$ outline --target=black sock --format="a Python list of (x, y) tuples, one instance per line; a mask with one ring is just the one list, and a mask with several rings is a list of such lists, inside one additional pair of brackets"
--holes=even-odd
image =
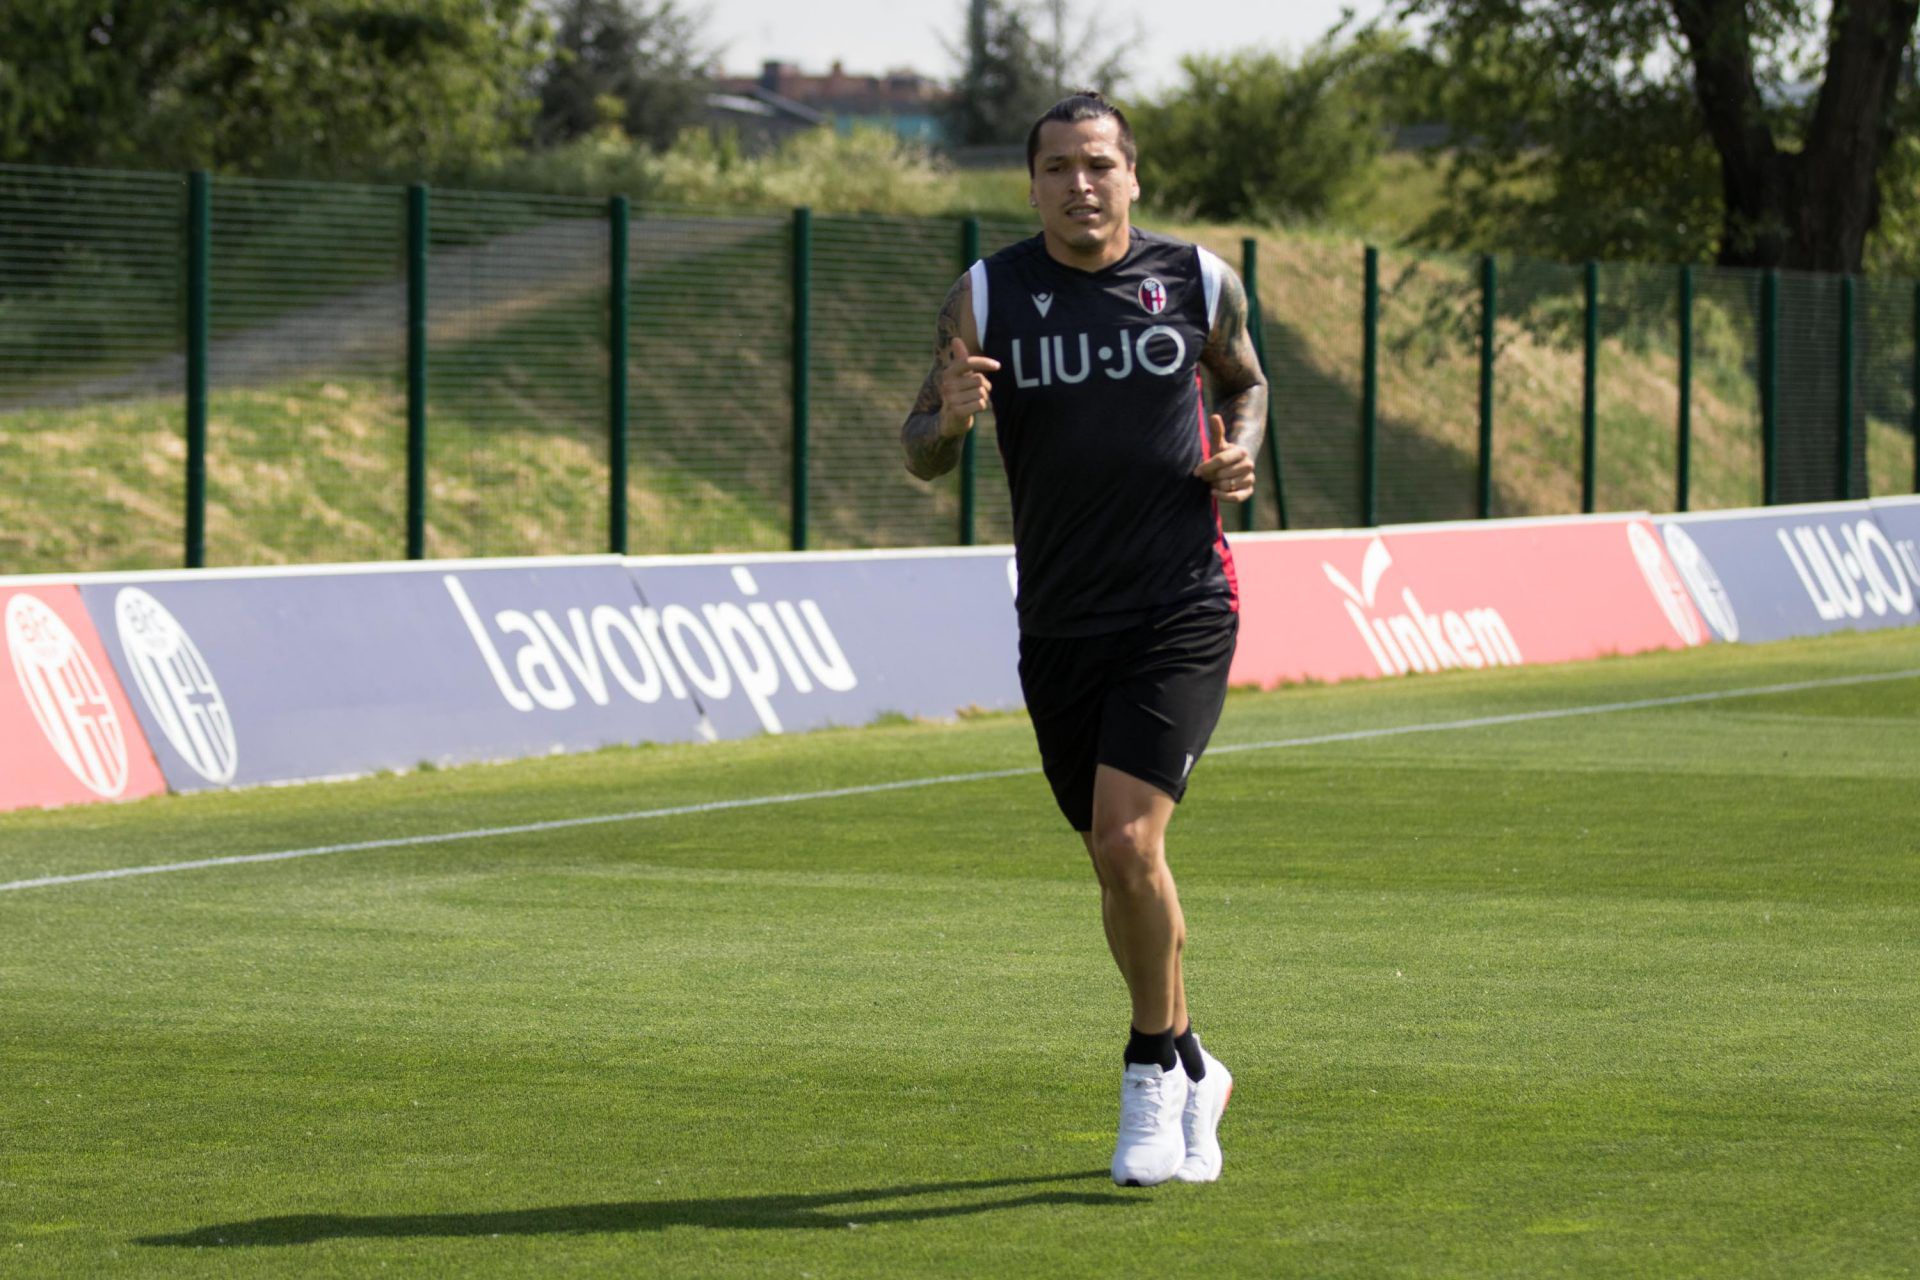
[(1187, 1028), (1173, 1039), (1174, 1046), (1180, 1062), (1191, 1081), (1198, 1082), (1205, 1077), (1205, 1068), (1200, 1043), (1189, 1022)]
[(1122, 1061), (1127, 1064), (1156, 1064), (1164, 1071), (1171, 1071), (1179, 1060), (1175, 1046), (1175, 1039), (1171, 1028), (1158, 1033), (1145, 1033), (1130, 1027), (1130, 1035)]

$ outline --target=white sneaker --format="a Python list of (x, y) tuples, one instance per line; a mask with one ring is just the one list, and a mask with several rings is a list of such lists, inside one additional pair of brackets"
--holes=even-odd
[(1127, 1064), (1121, 1086), (1121, 1110), (1118, 1139), (1111, 1167), (1113, 1180), (1118, 1185), (1149, 1186), (1169, 1180), (1180, 1166), (1186, 1152), (1180, 1119), (1189, 1093), (1189, 1079), (1177, 1063), (1171, 1071), (1164, 1071), (1156, 1064)]
[(1219, 1177), (1224, 1159), (1217, 1137), (1217, 1128), (1232, 1091), (1234, 1077), (1222, 1064), (1202, 1047), (1205, 1074), (1200, 1081), (1191, 1083), (1182, 1116), (1185, 1156), (1174, 1176), (1182, 1182), (1211, 1182)]

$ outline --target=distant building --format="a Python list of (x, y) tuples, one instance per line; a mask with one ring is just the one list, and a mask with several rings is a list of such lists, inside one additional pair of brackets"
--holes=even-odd
[(707, 95), (704, 106), (704, 123), (711, 130), (733, 132), (750, 154), (773, 149), (794, 135), (831, 124), (831, 119), (826, 113), (765, 91), (741, 92), (720, 86), (739, 82), (719, 82)]
[(780, 110), (795, 106), (818, 114), (843, 133), (860, 124), (884, 128), (905, 139), (936, 147), (947, 143), (945, 111), (954, 94), (938, 81), (908, 69), (891, 70), (881, 75), (848, 74), (837, 60), (826, 75), (806, 75), (793, 63), (767, 61), (758, 77), (719, 77), (713, 82), (714, 96), (759, 102)]

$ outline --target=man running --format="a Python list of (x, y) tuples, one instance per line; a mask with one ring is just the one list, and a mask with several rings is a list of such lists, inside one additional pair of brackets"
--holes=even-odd
[[(1010, 487), (1018, 571), (1019, 671), (1047, 779), (1062, 813), (1087, 846), (1099, 884), (1105, 937), (1132, 999), (1112, 1178), (1123, 1186), (1217, 1179), (1223, 1162), (1215, 1131), (1233, 1084), (1228, 1070), (1202, 1048), (1188, 1016), (1181, 967), (1185, 924), (1165, 854), (1165, 831), (1221, 712), (1238, 626), (1237, 587), (1217, 503), (1251, 498), (1268, 392), (1247, 330), (1244, 286), (1210, 251), (1131, 227), (1130, 207), (1139, 196), (1134, 138), (1122, 112), (1089, 90), (1066, 98), (1044, 114), (1029, 134), (1030, 201), (1040, 212), (1042, 233), (977, 263), (954, 284), (938, 316), (935, 362), (901, 431), (909, 471), (928, 480), (954, 468), (975, 415), (991, 406)], [(1207, 371), (1218, 412), (1206, 418), (1199, 370)]]

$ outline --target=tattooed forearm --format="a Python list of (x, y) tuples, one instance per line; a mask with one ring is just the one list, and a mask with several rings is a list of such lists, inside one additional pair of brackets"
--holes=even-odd
[(1241, 280), (1231, 272), (1225, 272), (1213, 328), (1200, 358), (1209, 375), (1215, 398), (1215, 411), (1224, 419), (1226, 439), (1245, 449), (1250, 456), (1257, 456), (1264, 441), (1269, 389), (1248, 329), (1248, 299)]
[(905, 450), (907, 470), (919, 479), (932, 480), (956, 468), (962, 455), (964, 436), (944, 436), (940, 430), (940, 397), (937, 383), (938, 369), (929, 376), (902, 428), (902, 443)]
[(964, 434), (950, 435), (942, 433), (942, 407), (941, 374), (952, 358), (952, 342), (962, 337), (963, 318), (971, 302), (970, 276), (961, 275), (943, 302), (937, 322), (933, 363), (900, 432), (908, 471), (918, 478), (929, 481), (956, 468), (962, 454)]

